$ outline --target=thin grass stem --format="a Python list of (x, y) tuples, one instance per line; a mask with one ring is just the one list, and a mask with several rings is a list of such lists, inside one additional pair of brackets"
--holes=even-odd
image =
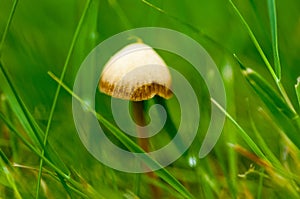
[(273, 54), (275, 70), (276, 73), (279, 81), (281, 80), (281, 67), (279, 55), (278, 40), (277, 22), (276, 9), (276, 5), (275, 0), (268, 0), (268, 5), (270, 24), (271, 28), (272, 42)]
[(260, 45), (250, 27), (238, 9), (232, 1), (233, 0), (229, 0), (229, 1), (240, 20), (245, 27), (252, 41), (259, 53), (264, 62), (267, 67), (277, 86), (282, 96), (290, 108), (296, 113), (296, 112), (285, 90), (279, 78), (273, 69), (271, 65), (263, 51)]
[[(85, 16), (88, 10), (90, 4), (90, 0), (87, 0), (83, 11), (78, 24), (75, 31), (67, 56), (60, 78), (60, 82), (61, 81), (63, 80), (72, 54), (82, 26)], [(52, 120), (56, 106), (61, 87), (61, 85), (58, 85), (55, 94), (54, 98), (50, 112), (46, 128), (43, 144), (42, 156), (44, 156), (48, 138), (49, 132), (51, 126)], [(36, 199), (40, 198), (39, 197), (40, 184), (42, 171), (43, 163), (43, 158), (41, 158), (39, 168), (40, 170), (38, 176), (38, 180), (36, 190)]]
[(18, 0), (15, 0), (12, 7), (8, 20), (5, 27), (4, 32), (1, 39), (0, 46), (0, 58), (1, 60), (2, 52), (2, 51), (6, 37), (12, 21), (16, 8), (17, 4), (18, 4)]
[(239, 130), (241, 136), (246, 142), (249, 146), (254, 152), (257, 155), (261, 158), (265, 160), (267, 160), (266, 156), (263, 153), (256, 144), (250, 137), (246, 132), (236, 121), (220, 104), (212, 98), (211, 99), (212, 103), (214, 103), (226, 116)]

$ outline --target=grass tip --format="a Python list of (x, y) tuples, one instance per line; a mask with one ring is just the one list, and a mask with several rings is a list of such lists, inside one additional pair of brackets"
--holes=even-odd
[(228, 141), (227, 146), (231, 148), (235, 148), (236, 145), (232, 143), (229, 143)]

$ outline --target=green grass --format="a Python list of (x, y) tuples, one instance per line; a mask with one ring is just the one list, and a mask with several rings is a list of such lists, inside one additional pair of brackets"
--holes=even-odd
[[(300, 112), (299, 57), (300, 44), (299, 15), (300, 3), (296, 0), (282, 2), (273, 0), (225, 1), (199, 1), (193, 0), (186, 3), (179, 1), (136, 0), (66, 1), (62, 2), (48, 1), (41, 2), (33, 0), (29, 2), (3, 0), (0, 4), (0, 178), (0, 198), (152, 198), (151, 185), (155, 185), (160, 191), (160, 198), (299, 198), (300, 170)], [(84, 104), (71, 90), (76, 74), (82, 62), (93, 47), (110, 36), (125, 30), (145, 26), (156, 26), (170, 28), (186, 34), (194, 39), (206, 48), (216, 63), (223, 77), (227, 98), (227, 110), (223, 109), (215, 99), (211, 99), (201, 77), (196, 75), (190, 65), (181, 58), (170, 54), (158, 51), (170, 66), (174, 67), (188, 79), (196, 92), (200, 106), (201, 116), (197, 137), (184, 155), (169, 166), (155, 172), (157, 179), (150, 178), (147, 174), (134, 174), (121, 172), (108, 167), (97, 161), (83, 146), (78, 136), (72, 117), (72, 96)], [(209, 103), (217, 106), (227, 119), (221, 137), (211, 153), (203, 159), (197, 158), (201, 144), (207, 130), (210, 117)], [(133, 152), (143, 152), (136, 142), (118, 129), (111, 117), (110, 109), (104, 106), (99, 106), (92, 112), (119, 145)], [(179, 113), (176, 101), (161, 102), (166, 107), (170, 117), (162, 133), (172, 134), (178, 126)], [(151, 139), (151, 146), (155, 148), (169, 142), (169, 136), (159, 135)], [(150, 167), (159, 165), (156, 161), (145, 155), (144, 160)], [(96, 100), (102, 100), (104, 104), (109, 104), (109, 98), (97, 92)], [(195, 166), (188, 163), (191, 159), (196, 161)]]

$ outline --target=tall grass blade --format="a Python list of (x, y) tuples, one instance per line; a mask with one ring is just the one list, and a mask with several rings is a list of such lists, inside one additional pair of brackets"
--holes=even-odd
[[(5, 94), (12, 109), (31, 141), (36, 148), (37, 146), (36, 150), (40, 151), (43, 146), (42, 143), (43, 132), (36, 122), (34, 118), (28, 109), (23, 101), (19, 96), (17, 91), (6, 71), (3, 66), (0, 59), (0, 80), (1, 88)], [(56, 152), (49, 143), (45, 151), (45, 155), (56, 165), (60, 168), (66, 173), (69, 173), (67, 168)], [(25, 136), (21, 134), (19, 136), (26, 140)]]
[[(31, 141), (33, 145), (37, 147), (38, 150), (41, 150), (42, 146), (42, 137), (44, 133), (43, 132), (36, 122), (34, 118), (26, 106), (23, 101), (19, 96), (17, 91), (6, 71), (0, 60), (0, 82), (1, 88), (5, 94), (12, 109)], [(57, 154), (51, 146), (51, 144), (49, 144), (46, 150), (46, 154), (48, 158), (61, 168), (68, 174), (68, 170), (66, 166), (58, 156)], [(26, 139), (22, 134), (20, 135), (25, 139)]]
[[(219, 161), (218, 161), (222, 169), (228, 185), (228, 191), (231, 195), (231, 198), (236, 199), (238, 198), (238, 192), (237, 194), (238, 186), (238, 169), (237, 167), (238, 163), (237, 154), (234, 150), (227, 149), (227, 154), (225, 158), (223, 144), (220, 148), (216, 147), (215, 150)], [(230, 63), (226, 63), (222, 69), (222, 75), (226, 90), (226, 101), (231, 103), (227, 104), (226, 109), (234, 118), (236, 115), (236, 106), (235, 108), (236, 100), (236, 92), (235, 88), (236, 80), (234, 71), (232, 66)], [(238, 139), (237, 138), (237, 134), (232, 124), (228, 123), (223, 127), (223, 136), (225, 142), (236, 143)]]
[(281, 67), (279, 55), (278, 42), (277, 26), (277, 22), (276, 5), (275, 0), (268, 0), (268, 7), (270, 23), (271, 28), (272, 42), (273, 53), (275, 72), (280, 82), (281, 79)]
[(241, 14), (238, 9), (232, 1), (233, 0), (229, 0), (229, 1), (240, 20), (245, 27), (252, 41), (259, 53), (267, 67), (272, 76), (276, 83), (277, 81), (278, 83), (278, 78), (276, 74), (268, 60), (262, 49), (253, 32), (248, 24)]
[(298, 101), (299, 106), (300, 108), (300, 77), (298, 77), (297, 80), (297, 82), (295, 86), (295, 89)]
[(257, 193), (257, 199), (261, 199), (262, 197), (263, 184), (264, 178), (264, 168), (261, 169), (261, 174), (259, 178), (258, 188)]
[[(273, 107), (271, 108), (276, 108), (283, 113), (288, 117), (291, 119), (295, 119), (299, 116), (292, 110), (290, 108), (282, 98), (282, 97), (277, 94), (275, 90), (271, 87), (265, 79), (253, 70), (244, 66), (239, 59), (235, 56), (239, 64), (242, 71), (242, 73), (246, 79), (258, 95), (266, 104), (267, 105)], [(269, 103), (271, 102), (272, 106)]]
[[(72, 40), (69, 51), (68, 52), (63, 68), (60, 78), (61, 82), (63, 80), (72, 54), (74, 49), (75, 44), (79, 35), (85, 16), (88, 10), (90, 4), (90, 0), (87, 0), (87, 1), (83, 10), (83, 12), (79, 21)], [(51, 108), (48, 120), (44, 137), (43, 142), (42, 156), (44, 156), (48, 138), (49, 133), (53, 117), (57, 102), (61, 87), (59, 84), (56, 90), (53, 102)], [(38, 179), (36, 191), (36, 199), (40, 198), (39, 197), (39, 194), (41, 178), (43, 163), (43, 158), (41, 158), (40, 161)], [(66, 188), (64, 181), (62, 179), (62, 185)], [(68, 192), (68, 189), (65, 190)]]
[(242, 73), (253, 89), (268, 108), (271, 113), (275, 116), (274, 118), (281, 127), (286, 134), (294, 143), (299, 149), (300, 145), (300, 141), (297, 137), (299, 136), (299, 132), (295, 129), (297, 128), (297, 124), (292, 126), (291, 122), (298, 121), (300, 117), (292, 110), (290, 108), (286, 103), (273, 89), (267, 82), (266, 80), (257, 73), (251, 69), (244, 66), (236, 56), (241, 68)]
[(8, 158), (5, 154), (1, 148), (0, 149), (0, 159), (1, 157), (4, 164), (9, 166), (11, 169), (12, 166)]
[[(256, 137), (256, 139), (259, 145), (264, 153), (276, 168), (281, 168), (279, 169), (283, 170), (282, 166), (280, 162), (276, 156), (274, 154), (267, 144), (262, 136), (258, 130), (255, 123), (252, 112), (249, 112), (249, 114), (251, 126)], [(249, 102), (248, 104), (249, 110), (252, 110), (249, 105)]]
[(110, 5), (115, 11), (118, 15), (118, 21), (119, 19), (122, 23), (124, 29), (131, 29), (132, 27), (132, 26), (122, 7), (120, 6), (118, 1), (114, 0), (108, 0), (108, 2)]
[[(269, 169), (270, 173), (275, 178), (279, 181), (277, 182), (283, 181), (287, 182), (287, 180), (285, 179), (281, 179), (282, 177), (277, 175), (273, 170), (274, 168), (278, 172), (283, 176), (287, 176), (289, 178), (293, 179), (298, 179), (298, 177), (286, 171), (285, 168), (283, 171), (280, 167), (278, 168), (273, 166), (271, 161), (270, 160), (261, 150), (257, 145), (249, 136), (246, 132), (235, 120), (220, 104), (213, 99), (211, 99), (212, 103), (214, 103), (229, 119), (238, 129), (239, 130), (239, 134), (253, 151), (255, 154), (255, 156), (250, 156), (253, 157), (257, 156), (258, 157), (253, 159), (261, 160), (258, 162), (263, 166)], [(233, 144), (229, 143), (229, 146), (233, 148), (238, 145)], [(293, 194), (295, 194), (294, 190), (290, 189)], [(237, 147), (241, 149), (243, 148), (239, 147)], [(241, 151), (244, 152), (246, 151)]]
[(18, 4), (18, 0), (15, 0), (12, 7), (9, 17), (4, 30), (0, 43), (0, 61), (1, 59), (3, 46), (8, 32), (10, 26), (15, 12), (17, 4)]
[(22, 199), (22, 197), (17, 187), (14, 176), (11, 172), (10, 169), (12, 169), (10, 162), (9, 163), (8, 159), (1, 149), (0, 150), (0, 173), (3, 173), (5, 176), (9, 186), (11, 187), (14, 193), (15, 198), (18, 199)]
[(164, 15), (165, 15), (171, 19), (172, 19), (185, 27), (186, 27), (192, 31), (193, 32), (200, 36), (201, 39), (208, 42), (213, 46), (214, 46), (218, 49), (220, 49), (225, 53), (229, 55), (233, 54), (232, 53), (230, 50), (221, 43), (217, 41), (209, 35), (205, 33), (202, 29), (200, 29), (192, 24), (182, 19), (167, 12), (161, 8), (157, 6), (146, 0), (139, 0), (143, 3), (153, 9)]
[(66, 173), (53, 163), (47, 157), (42, 155), (41, 151), (28, 141), (14, 126), (0, 111), (0, 118), (10, 130), (13, 133), (19, 138), (20, 138), (23, 143), (34, 153), (39, 156), (39, 157), (44, 159), (45, 163), (56, 172), (51, 175), (56, 177), (54, 178), (58, 180), (61, 182), (61, 180), (57, 177), (55, 176), (59, 175), (63, 177), (64, 181), (66, 181), (71, 190), (76, 190), (75, 193), (80, 192), (84, 195), (86, 195), (82, 193), (86, 193), (89, 197), (90, 198), (97, 198), (101, 199), (105, 198), (97, 192), (87, 183), (82, 184), (78, 182), (71, 178), (69, 173)]
[[(3, 66), (1, 58), (2, 48), (7, 35), (7, 33), (14, 15), (18, 1), (19, 0), (15, 0), (11, 11), (9, 17), (8, 21), (5, 28), (4, 33), (1, 40), (0, 47), (0, 82), (1, 88), (6, 95), (13, 111), (18, 118), (25, 131), (35, 146), (41, 147), (41, 140), (43, 132), (42, 131), (25, 105), (21, 98), (20, 98), (16, 89), (7, 72)], [(67, 168), (58, 157), (56, 153), (52, 150), (51, 145), (47, 151), (47, 155), (62, 168)], [(24, 136), (20, 134), (24, 139)]]
[(226, 116), (233, 124), (237, 127), (239, 134), (242, 138), (248, 145), (253, 151), (257, 156), (268, 162), (269, 162), (267, 158), (261, 150), (253, 140), (246, 132), (237, 122), (220, 104), (218, 102), (211, 98), (212, 103), (216, 105)]
[(276, 84), (282, 96), (291, 110), (292, 110), (295, 112), (294, 108), (280, 80), (267, 58), (262, 49), (253, 32), (248, 24), (241, 14), (238, 9), (232, 1), (233, 0), (229, 0), (229, 1), (240, 20), (245, 27), (252, 41), (255, 46), (268, 69)]
[(35, 133), (32, 128), (32, 122), (31, 124), (29, 120), (28, 122), (28, 115), (31, 113), (28, 113), (26, 108), (21, 98), (19, 98), (18, 94), (8, 76), (0, 60), (0, 80), (1, 88), (5, 94), (12, 109), (15, 114), (18, 118), (21, 124), (28, 135), (28, 136), (35, 145), (40, 147), (40, 141)]

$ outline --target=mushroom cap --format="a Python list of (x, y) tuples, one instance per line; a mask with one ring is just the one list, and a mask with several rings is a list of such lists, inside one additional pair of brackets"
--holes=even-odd
[(170, 89), (171, 85), (171, 76), (167, 66), (161, 57), (148, 45), (141, 43), (135, 43), (126, 46), (111, 57), (104, 67), (100, 79), (99, 86), (99, 90), (104, 93), (113, 97), (134, 101), (139, 101), (146, 100), (158, 95), (166, 99), (170, 98), (173, 95)]

